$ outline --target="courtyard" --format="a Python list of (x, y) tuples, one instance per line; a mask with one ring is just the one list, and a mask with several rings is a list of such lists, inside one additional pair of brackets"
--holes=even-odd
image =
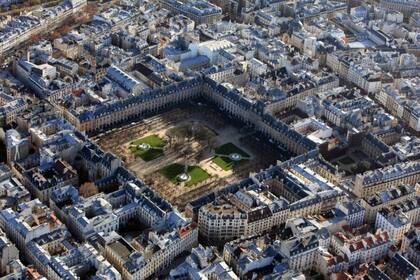
[(347, 150), (343, 153), (339, 155), (332, 159), (329, 159), (331, 163), (337, 166), (340, 171), (344, 171), (348, 175), (353, 175), (367, 171), (377, 167), (374, 161), (370, 160), (369, 156), (364, 153), (357, 147), (352, 147)]
[(166, 199), (181, 209), (191, 200), (209, 191), (221, 188), (227, 184), (236, 182), (254, 172), (276, 163), (277, 158), (282, 158), (281, 151), (260, 136), (256, 136), (254, 131), (225, 117), (221, 112), (207, 105), (174, 109), (126, 126), (119, 130), (103, 135), (96, 140), (101, 147), (119, 156), (127, 167)]

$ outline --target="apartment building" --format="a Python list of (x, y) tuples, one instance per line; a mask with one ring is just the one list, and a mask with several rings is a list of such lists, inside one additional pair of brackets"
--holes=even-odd
[(401, 248), (401, 252), (405, 255), (408, 260), (418, 267), (420, 266), (420, 229), (418, 226), (413, 226), (405, 235), (402, 241)]
[(393, 279), (399, 280), (414, 279), (418, 279), (420, 276), (420, 269), (413, 264), (408, 260), (401, 254), (399, 252), (395, 253), (387, 264), (385, 268), (385, 272)]
[(322, 162), (302, 156), (301, 157), (263, 171), (234, 185), (227, 187), (216, 195), (212, 193), (191, 203), (187, 207), (187, 212), (198, 221), (200, 235), (211, 243), (225, 242), (240, 237), (263, 233), (285, 222), (288, 218), (303, 217), (320, 214), (324, 210), (328, 210), (335, 207), (339, 202), (339, 211), (353, 224), (359, 224), (364, 214), (358, 206), (345, 203), (343, 193), (336, 188), (334, 184), (329, 181), (327, 174), (334, 177), (334, 170), (326, 171)]
[(28, 243), (35, 239), (58, 230), (65, 230), (65, 227), (50, 210), (37, 199), (23, 203), (18, 206), (18, 211), (14, 211), (10, 208), (0, 211), (0, 225), (9, 238), (16, 246), (24, 257), (28, 257), (31, 250), (27, 247)]
[(343, 254), (348, 260), (349, 266), (351, 266), (362, 263), (368, 263), (374, 261), (383, 259), (387, 255), (389, 248), (393, 243), (393, 241), (388, 233), (384, 230), (378, 229), (374, 234), (370, 233), (363, 235), (357, 235), (355, 236), (346, 231), (341, 232), (337, 232), (332, 236), (331, 243), (331, 247), (336, 254)]
[(410, 185), (404, 185), (396, 187), (392, 187), (388, 189), (378, 193), (373, 194), (362, 199), (361, 200), (361, 205), (365, 210), (365, 221), (370, 224), (374, 223), (376, 220), (376, 213), (381, 209), (389, 206), (394, 204), (403, 203), (404, 205), (404, 201), (415, 198), (419, 189), (418, 183), (416, 186)]
[(162, 234), (154, 232), (150, 232), (146, 243), (143, 241), (134, 245), (137, 249), (130, 245), (127, 241), (117, 234), (103, 235), (99, 241), (104, 248), (104, 255), (109, 261), (121, 274), (123, 279), (134, 280), (141, 280), (148, 279), (159, 273), (163, 269), (168, 267), (176, 256), (184, 252), (189, 251), (197, 244), (198, 230), (191, 224), (185, 227), (181, 227), (179, 230), (170, 231)]
[(28, 189), (31, 194), (36, 197), (44, 203), (48, 203), (48, 202), (53, 191), (67, 185), (72, 185), (77, 186), (79, 181), (78, 175), (75, 169), (68, 163), (64, 161), (60, 160), (56, 160), (44, 165), (42, 168), (36, 167), (23, 172), (23, 176), (24, 180), (24, 184)]
[[(1, 106), (0, 109), (0, 124), (4, 126), (5, 125), (10, 125), (14, 122), (16, 122), (17, 117), (19, 113), (23, 112), (27, 107), (27, 105), (26, 101), (22, 98), (12, 98), (14, 99), (4, 103), (0, 101)], [(0, 95), (2, 94), (1, 92)]]
[[(420, 131), (420, 107), (415, 94), (416, 93), (404, 92), (390, 85), (383, 87), (381, 91), (377, 92), (375, 96), (379, 103), (386, 107), (393, 115), (401, 119), (408, 124), (408, 126), (416, 131)], [(406, 82), (407, 83), (411, 82), (408, 79)]]
[(0, 231), (0, 275), (7, 275), (12, 269), (13, 263), (18, 261), (19, 257), (19, 252), (14, 244), (10, 242), (10, 241), (6, 236), (4, 232)]
[(109, 152), (105, 152), (101, 149), (95, 143), (88, 142), (76, 153), (80, 156), (83, 167), (88, 171), (88, 178), (92, 181), (112, 175), (122, 164), (121, 160)]
[(403, 238), (405, 233), (408, 232), (411, 226), (411, 223), (409, 219), (406, 214), (401, 211), (393, 211), (389, 209), (385, 208), (377, 213), (375, 225), (375, 229), (382, 229), (388, 232), (391, 239), (395, 241), (399, 241)]
[(342, 256), (340, 255), (336, 255), (330, 254), (332, 253), (327, 250), (321, 247), (319, 254), (317, 262), (317, 271), (319, 271), (323, 276), (327, 278), (333, 273), (341, 272), (342, 271), (346, 271), (348, 268), (348, 263), (346, 259)]
[(29, 154), (30, 145), (28, 137), (25, 135), (16, 130), (12, 129), (6, 131), (5, 139), (6, 151), (6, 159), (7, 163), (11, 163), (12, 161), (16, 161), (21, 159), (25, 157)]
[(240, 190), (233, 194), (229, 194), (216, 200), (213, 203), (206, 205), (199, 210), (198, 221), (201, 236), (212, 243), (222, 243), (242, 236), (246, 236), (263, 233), (268, 231), (274, 227), (280, 225), (285, 222), (288, 217), (289, 211), (288, 204), (286, 200), (279, 198), (267, 190), (261, 189), (253, 189), (249, 190)]
[(304, 271), (309, 270), (315, 267), (317, 263), (319, 252), (319, 240), (315, 234), (307, 234), (309, 235), (298, 236), (281, 242), (281, 251), (288, 261), (289, 266), (293, 269), (300, 271)]
[(382, 168), (356, 175), (354, 182), (354, 187), (353, 191), (358, 197), (363, 198), (367, 197), (374, 194), (385, 190), (391, 187), (408, 184), (409, 185), (413, 185), (419, 182), (420, 178), (420, 163), (415, 161), (409, 161), (404, 163), (400, 163)]

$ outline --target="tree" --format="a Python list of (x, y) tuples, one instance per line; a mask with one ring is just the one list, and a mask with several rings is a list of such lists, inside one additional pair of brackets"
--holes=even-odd
[(207, 146), (210, 152), (211, 151), (215, 148), (217, 142), (215, 137), (214, 136), (213, 134), (212, 136), (207, 139)]
[(202, 161), (206, 158), (207, 153), (206, 153), (205, 149), (200, 150), (197, 154), (196, 152), (194, 160), (198, 163)]
[(98, 189), (94, 183), (92, 182), (86, 182), (80, 187), (79, 192), (79, 193), (81, 196), (86, 198), (94, 195), (98, 193)]
[(357, 163), (354, 163), (349, 166), (349, 167), (351, 171), (351, 172), (356, 173), (358, 169)]
[(189, 155), (191, 154), (192, 149), (190, 145), (186, 145), (188, 146), (184, 146), (181, 151), (181, 156), (182, 154), (183, 158), (185, 158)]
[(61, 37), (61, 34), (58, 32), (54, 31), (50, 33), (50, 38), (53, 40)]
[(175, 145), (181, 143), (179, 142), (183, 142), (186, 136), (183, 127), (174, 127), (170, 129), (169, 129), (166, 134), (168, 138), (170, 138), (174, 139), (175, 143)]
[(97, 14), (98, 10), (97, 8), (97, 4), (92, 3), (88, 3), (85, 7), (85, 8), (84, 12), (90, 17), (96, 14)]
[(40, 41), (41, 37), (39, 34), (33, 34), (30, 38), (30, 42), (35, 43)]
[(206, 129), (202, 127), (198, 127), (195, 131), (194, 137), (197, 141), (201, 142), (205, 142), (206, 141), (212, 137), (212, 134)]
[(370, 162), (366, 160), (363, 160), (358, 163), (358, 168), (360, 172), (363, 172), (370, 169), (371, 168), (371, 164)]

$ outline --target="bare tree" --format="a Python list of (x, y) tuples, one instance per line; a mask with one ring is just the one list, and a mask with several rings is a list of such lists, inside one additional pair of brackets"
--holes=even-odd
[(86, 198), (94, 195), (98, 193), (98, 189), (96, 185), (92, 182), (87, 182), (80, 186), (79, 193), (81, 196)]
[(211, 151), (215, 148), (216, 144), (216, 142), (217, 142), (215, 137), (214, 136), (207, 139), (207, 146), (209, 150), (210, 151)]

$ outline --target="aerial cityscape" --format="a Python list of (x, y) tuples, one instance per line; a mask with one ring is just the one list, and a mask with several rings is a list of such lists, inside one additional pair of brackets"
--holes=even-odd
[(203, 280), (420, 280), (420, 0), (0, 0), (0, 280), (141, 280), (146, 279)]

